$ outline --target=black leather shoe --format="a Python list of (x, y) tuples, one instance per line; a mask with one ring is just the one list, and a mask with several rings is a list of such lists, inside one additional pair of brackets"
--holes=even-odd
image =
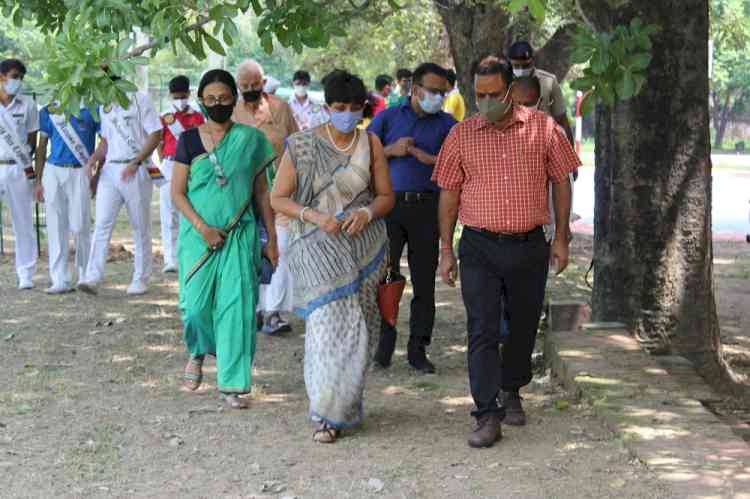
[(426, 350), (425, 346), (410, 342), (408, 346), (408, 361), (411, 367), (425, 374), (431, 374), (436, 372), (435, 366), (430, 362), (426, 355)]
[(375, 363), (382, 368), (388, 368), (391, 364), (392, 356), (394, 352), (396, 343), (396, 335), (395, 331), (391, 330), (382, 329), (376, 352), (375, 353), (373, 358)]

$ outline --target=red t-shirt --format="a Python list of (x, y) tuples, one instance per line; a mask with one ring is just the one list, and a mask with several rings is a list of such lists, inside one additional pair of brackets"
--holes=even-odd
[(161, 122), (163, 127), (162, 146), (162, 157), (171, 157), (175, 155), (177, 142), (175, 135), (170, 128), (177, 120), (185, 130), (199, 126), (205, 122), (204, 116), (199, 112), (191, 108), (184, 112), (176, 112), (170, 111), (161, 115)]
[(386, 109), (387, 105), (386, 100), (380, 96), (373, 94), (373, 116), (375, 116), (382, 111)]

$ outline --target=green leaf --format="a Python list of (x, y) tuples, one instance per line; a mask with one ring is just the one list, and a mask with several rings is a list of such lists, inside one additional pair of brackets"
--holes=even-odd
[(510, 5), (509, 3), (508, 10), (512, 13), (517, 13), (525, 7), (527, 7), (529, 2), (528, 0), (511, 0)]
[(581, 108), (581, 114), (586, 115), (590, 113), (595, 109), (597, 97), (596, 91), (593, 91), (584, 98)]
[(528, 3), (529, 11), (534, 18), (540, 23), (544, 21), (546, 10), (546, 0), (529, 0)]
[(623, 100), (629, 99), (634, 96), (635, 87), (635, 83), (631, 73), (629, 71), (625, 71), (620, 79), (617, 83), (616, 87), (616, 91), (620, 99)]
[(652, 60), (652, 55), (648, 53), (638, 53), (628, 59), (628, 64), (630, 68), (637, 71), (646, 69), (650, 64)]
[(203, 34), (203, 38), (206, 42), (208, 46), (212, 51), (226, 57), (226, 52), (220, 41), (215, 38), (207, 33)]
[(574, 64), (583, 64), (588, 62), (591, 58), (594, 52), (594, 50), (590, 48), (582, 47), (576, 47), (572, 53), (570, 57), (570, 61)]

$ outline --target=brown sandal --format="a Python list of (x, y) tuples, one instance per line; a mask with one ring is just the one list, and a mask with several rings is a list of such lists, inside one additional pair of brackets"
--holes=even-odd
[(183, 377), (184, 379), (183, 386), (190, 391), (194, 391), (198, 389), (202, 383), (203, 376), (202, 367), (203, 360), (196, 357), (191, 357), (188, 362), (185, 368)]
[(221, 393), (220, 398), (229, 408), (234, 409), (248, 409), (248, 403), (244, 399), (240, 398), (238, 394), (228, 393)]
[(320, 428), (314, 432), (313, 436), (313, 440), (317, 443), (321, 443), (330, 444), (334, 443), (337, 439), (338, 435), (338, 430), (327, 423), (322, 423)]

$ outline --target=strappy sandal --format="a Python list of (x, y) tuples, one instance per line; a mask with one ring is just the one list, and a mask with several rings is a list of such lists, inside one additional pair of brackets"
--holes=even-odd
[(313, 437), (313, 441), (317, 443), (323, 443), (330, 444), (334, 443), (337, 439), (338, 435), (338, 430), (326, 423), (323, 423), (319, 429), (314, 432)]
[(240, 398), (237, 394), (229, 393), (220, 393), (220, 399), (231, 409), (248, 409), (248, 403), (244, 400)]
[(202, 367), (203, 360), (195, 357), (191, 357), (188, 362), (185, 368), (183, 378), (184, 376), (183, 386), (190, 391), (194, 391), (198, 389), (202, 383), (203, 376)]

